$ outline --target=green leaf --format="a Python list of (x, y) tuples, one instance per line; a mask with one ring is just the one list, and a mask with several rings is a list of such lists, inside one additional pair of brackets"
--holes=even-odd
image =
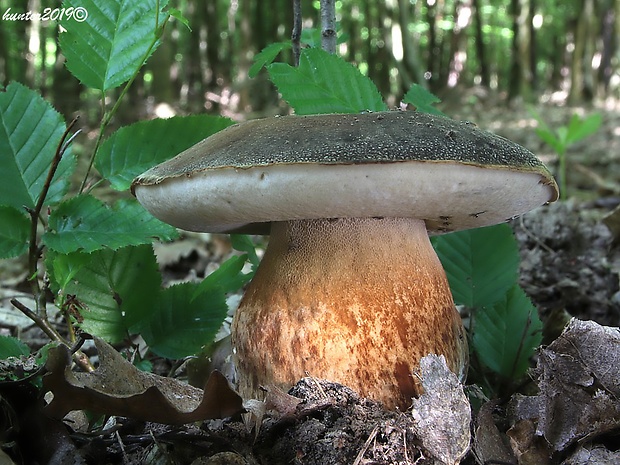
[[(59, 41), (62, 52), (66, 59), (66, 66), (73, 75), (88, 87), (104, 91), (117, 87), (128, 80), (141, 66), (154, 40), (156, 31), (163, 21), (165, 14), (159, 13), (159, 24), (155, 24), (157, 13), (157, 5), (163, 8), (167, 2), (154, 0), (108, 0), (104, 2), (93, 0), (64, 0), (63, 9), (72, 8), (87, 12), (86, 21), (79, 21), (74, 17), (63, 18), (59, 23), (67, 30), (59, 35)], [(157, 44), (149, 52), (155, 51)]]
[(516, 282), (519, 264), (519, 255), (517, 243), (510, 226), (506, 224), (501, 224), (495, 226), (461, 231), (440, 236), (433, 237), (432, 242), (446, 272), (455, 303), (475, 308), (493, 304), (504, 296), (507, 290)]
[[(10, 206), (21, 210), (24, 206), (34, 208), (41, 193), (58, 145), (65, 130), (63, 118), (37, 93), (14, 81), (8, 85), (6, 91), (0, 93), (0, 188), (0, 204)], [(53, 205), (61, 199), (69, 187), (69, 179), (75, 167), (75, 159), (66, 152), (50, 187), (45, 205)]]
[(178, 8), (168, 8), (165, 12), (182, 23), (191, 32), (192, 30), (190, 26), (189, 21)]
[(295, 67), (282, 63), (273, 63), (267, 67), (271, 80), (277, 87), (282, 96), (294, 109), (297, 114), (346, 113), (357, 113), (365, 111), (383, 111), (387, 108), (373, 82), (356, 68), (339, 57), (319, 49), (306, 49), (301, 52), (299, 67)]
[(542, 323), (539, 318), (537, 311), (518, 284), (514, 284), (501, 300), (490, 306), (486, 306), (475, 311), (473, 327), (473, 346), (479, 359), (492, 370), (507, 379), (516, 379), (523, 375), (529, 366), (529, 359), (540, 344), (542, 339)]
[(31, 353), (29, 347), (18, 339), (13, 337), (5, 336), (0, 336), (0, 359), (4, 360), (10, 357), (16, 357), (27, 356)]
[(288, 49), (292, 46), (290, 42), (276, 42), (266, 47), (259, 53), (254, 57), (254, 63), (250, 68), (247, 75), (251, 78), (255, 78), (258, 74), (262, 68), (272, 63), (278, 55), (282, 50)]
[(45, 261), (50, 277), (52, 290), (56, 292), (67, 287), (81, 269), (91, 261), (91, 255), (80, 252), (75, 252), (67, 254), (63, 254), (57, 253), (52, 250), (48, 249), (46, 253)]
[(598, 131), (602, 123), (602, 115), (597, 112), (582, 119), (578, 115), (574, 114), (569, 123), (568, 129), (567, 142), (569, 145), (586, 138)]
[(413, 105), (416, 109), (418, 111), (431, 114), (446, 116), (444, 113), (434, 107), (433, 104), (441, 102), (441, 100), (421, 85), (414, 83), (410, 88), (403, 98), (403, 102), (409, 104)]
[(199, 115), (174, 117), (169, 119), (158, 119), (139, 122), (120, 129), (110, 136), (102, 145), (97, 155), (95, 166), (103, 177), (107, 179), (115, 190), (125, 190), (129, 188), (134, 178), (151, 167), (176, 155), (203, 139), (235, 123), (227, 118), (203, 114)]
[(30, 220), (20, 211), (12, 207), (0, 206), (0, 259), (16, 257), (26, 252), (28, 248), (28, 240), (30, 229)]
[(200, 351), (203, 346), (212, 343), (227, 314), (227, 307), (224, 294), (220, 289), (215, 289), (195, 295), (197, 286), (195, 283), (183, 283), (163, 290), (159, 295), (151, 317), (141, 322), (138, 328), (140, 333), (153, 352), (163, 357), (177, 359), (195, 354)]
[(66, 254), (80, 250), (86, 252), (90, 252), (104, 248), (116, 249), (130, 245), (148, 244), (156, 238), (160, 240), (171, 240), (179, 235), (176, 229), (156, 219), (134, 200), (120, 200), (113, 207), (109, 207), (99, 200), (89, 195), (81, 195), (61, 203), (51, 214), (49, 220), (50, 231), (46, 232), (42, 238), (46, 245), (55, 251)]
[(257, 268), (260, 262), (260, 260), (256, 253), (256, 248), (249, 236), (241, 234), (230, 234), (231, 244), (234, 249), (241, 252), (245, 252), (253, 266), (253, 268)]
[(196, 288), (192, 298), (193, 299), (205, 292), (214, 292), (217, 288), (224, 294), (236, 291), (251, 279), (253, 273), (244, 274), (241, 272), (248, 258), (247, 254), (239, 256), (233, 256), (224, 262), (213, 272), (205, 278)]
[[(98, 336), (111, 343), (118, 342), (127, 337), (131, 328), (141, 321), (149, 317), (156, 303), (161, 286), (161, 279), (153, 249), (149, 244), (136, 247), (126, 247), (116, 251), (106, 249), (87, 254), (80, 254), (88, 259), (87, 263), (82, 265), (77, 273), (69, 280), (65, 277), (55, 276), (56, 281), (69, 282), (62, 290), (63, 295), (74, 295), (83, 306), (80, 312), (84, 320), (80, 325), (84, 331)], [(75, 255), (74, 260), (83, 260)]]

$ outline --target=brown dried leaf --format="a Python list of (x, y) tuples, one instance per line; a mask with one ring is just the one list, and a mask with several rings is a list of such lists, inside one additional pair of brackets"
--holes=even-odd
[(495, 423), (492, 413), (497, 403), (495, 402), (486, 402), (480, 409), (476, 418), (473, 445), (473, 451), (478, 463), (483, 464), (493, 462), (498, 463), (515, 464), (516, 460), (507, 443), (509, 439), (498, 428)]
[(224, 375), (214, 371), (206, 383), (204, 391), (177, 380), (139, 371), (113, 348), (103, 341), (96, 338), (95, 343), (99, 353), (100, 365), (93, 373), (73, 373), (70, 368), (70, 354), (67, 346), (59, 346), (50, 350), (46, 366), (48, 372), (43, 379), (44, 390), (53, 392), (53, 400), (46, 407), (46, 411), (51, 417), (62, 418), (71, 410), (87, 410), (103, 414), (131, 417), (139, 420), (176, 425), (208, 419), (228, 417), (244, 411), (241, 398), (230, 386)]
[(592, 448), (581, 447), (566, 460), (561, 465), (617, 465), (620, 461), (620, 451), (613, 452), (608, 450), (601, 446), (590, 447)]
[(620, 332), (617, 328), (601, 326), (594, 322), (573, 319), (559, 338), (540, 352), (538, 367), (541, 408), (538, 421), (537, 434), (543, 435), (555, 450), (562, 451), (575, 442), (587, 437), (592, 437), (611, 430), (620, 427), (620, 376)]
[(448, 369), (444, 357), (431, 354), (421, 359), (419, 376), (424, 392), (419, 398), (413, 400), (412, 414), (416, 422), (416, 434), (420, 439), (425, 450), (442, 463), (448, 465), (458, 464), (468, 451), (470, 443), (470, 433), (471, 411), (469, 403), (457, 376)]

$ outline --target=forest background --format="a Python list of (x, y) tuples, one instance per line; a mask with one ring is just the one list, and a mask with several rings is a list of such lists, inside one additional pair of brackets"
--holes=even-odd
[[(470, 98), (498, 97), (504, 102), (550, 100), (575, 104), (616, 101), (620, 90), (619, 56), (620, 0), (337, 0), (336, 5), (340, 34), (338, 53), (357, 66), (374, 81), (391, 106), (396, 107), (413, 82), (421, 84), (443, 99), (446, 105), (461, 105), (465, 88)], [(120, 109), (117, 124), (124, 124), (157, 115), (211, 112), (242, 119), (288, 112), (279, 102), (277, 92), (262, 72), (256, 79), (248, 79), (248, 71), (256, 54), (269, 44), (290, 39), (293, 20), (293, 0), (181, 0), (170, 3), (187, 17), (190, 29), (177, 20), (166, 26), (168, 36), (141, 71), (130, 91), (129, 102)], [(0, 83), (5, 86), (13, 80), (39, 90), (69, 121), (78, 111), (82, 116), (82, 124), (97, 126), (99, 117), (99, 95), (92, 95), (70, 76), (58, 47), (58, 21), (16, 20), (14, 14), (60, 9), (60, 2), (50, 0), (0, 1)], [(301, 0), (303, 28), (319, 28), (319, 1)], [(291, 63), (290, 51), (284, 51), (279, 59)], [(84, 9), (97, 8), (96, 2), (84, 0)]]

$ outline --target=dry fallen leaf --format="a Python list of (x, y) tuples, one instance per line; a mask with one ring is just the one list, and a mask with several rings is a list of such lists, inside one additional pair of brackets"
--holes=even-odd
[(578, 440), (600, 434), (620, 426), (620, 367), (620, 329), (602, 326), (592, 321), (582, 321), (572, 319), (562, 335), (546, 348), (541, 350), (538, 366), (540, 395), (542, 399), (537, 431), (538, 434), (542, 434), (555, 450), (562, 451)]
[(508, 444), (508, 438), (498, 428), (495, 423), (493, 416), (493, 411), (498, 402), (490, 401), (481, 406), (475, 420), (475, 425), (473, 447), (474, 456), (479, 464), (494, 463), (516, 464), (516, 460)]
[[(544, 438), (552, 451), (563, 451), (576, 442), (593, 439), (597, 436), (620, 427), (620, 352), (620, 332), (619, 328), (602, 326), (594, 322), (572, 319), (561, 335), (546, 348), (541, 349), (536, 371), (539, 388), (539, 396), (514, 396), (511, 402), (513, 425), (511, 439), (518, 450), (524, 452), (527, 444), (536, 442), (536, 438)], [(530, 433), (531, 438), (514, 428), (521, 422), (530, 420), (536, 423), (536, 429)]]
[(446, 364), (444, 356), (431, 355), (421, 358), (419, 376), (424, 392), (419, 398), (413, 400), (412, 414), (416, 422), (415, 432), (421, 441), (424, 449), (443, 464), (450, 465), (458, 464), (469, 450), (470, 438), (471, 409), (463, 388), (456, 375), (450, 371)]
[(214, 371), (206, 383), (204, 391), (174, 379), (143, 372), (139, 370), (126, 360), (113, 348), (103, 341), (96, 338), (95, 344), (99, 353), (100, 365), (93, 373), (75, 373), (71, 371), (69, 349), (65, 346), (60, 346), (50, 349), (46, 367), (48, 372), (43, 378), (44, 390), (53, 392), (53, 399), (46, 407), (46, 411), (51, 417), (62, 418), (71, 410), (87, 410), (103, 414), (130, 417), (140, 420), (168, 424), (182, 424), (201, 420), (227, 417), (243, 412), (241, 397), (232, 389), (223, 375)]

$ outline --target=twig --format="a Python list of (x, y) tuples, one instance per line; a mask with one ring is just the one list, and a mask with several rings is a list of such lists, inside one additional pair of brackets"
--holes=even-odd
[(352, 465), (360, 465), (361, 462), (371, 443), (375, 438), (378, 432), (378, 424), (377, 426), (376, 424), (371, 433), (362, 448), (357, 455), (355, 460)]
[(293, 0), (293, 25), (291, 38), (293, 58), (293, 66), (297, 67), (299, 64), (301, 50), (300, 49), (300, 42), (302, 26), (301, 0)]

